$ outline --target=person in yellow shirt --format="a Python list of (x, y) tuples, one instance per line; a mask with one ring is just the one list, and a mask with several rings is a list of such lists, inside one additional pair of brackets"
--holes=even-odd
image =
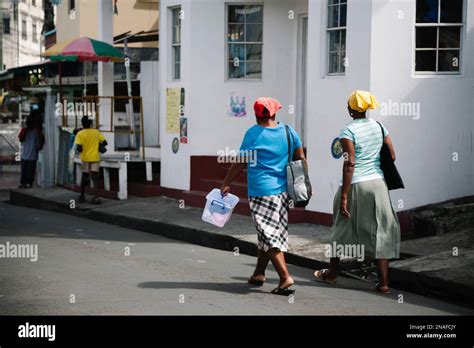
[(79, 198), (79, 203), (85, 203), (85, 188), (88, 183), (90, 178), (92, 179), (94, 185), (95, 195), (91, 202), (94, 204), (100, 204), (98, 178), (99, 180), (100, 158), (99, 146), (101, 145), (104, 147), (108, 144), (103, 136), (98, 129), (91, 128), (92, 122), (86, 115), (81, 120), (83, 129), (76, 134), (75, 143), (79, 152), (82, 163), (81, 168), (82, 172), (81, 189), (81, 194)]

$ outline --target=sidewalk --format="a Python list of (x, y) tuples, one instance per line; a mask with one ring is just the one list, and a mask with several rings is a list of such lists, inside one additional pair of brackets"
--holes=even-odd
[[(12, 190), (10, 194), (11, 203), (32, 208), (50, 210), (83, 217), (93, 220), (156, 234), (173, 239), (218, 249), (235, 251), (252, 256), (256, 256), (256, 232), (250, 217), (234, 214), (225, 228), (219, 228), (206, 223), (201, 220), (202, 209), (181, 207), (179, 201), (164, 197), (140, 198), (131, 198), (125, 201), (102, 199), (102, 205), (81, 204), (75, 207), (71, 205), (71, 200), (77, 200), (79, 194), (62, 188), (56, 187), (45, 189)], [(391, 287), (426, 295), (433, 295), (457, 301), (474, 308), (474, 232), (472, 228), (450, 234), (404, 241), (401, 245), (401, 253), (412, 257), (391, 263)], [(286, 254), (287, 261), (292, 264), (315, 269), (327, 267), (328, 259), (325, 255), (325, 247), (330, 235), (330, 228), (312, 224), (290, 224), (290, 237), (289, 241), (290, 253)], [(362, 279), (356, 269), (361, 267), (353, 259), (341, 260), (343, 275)], [(374, 280), (373, 267), (366, 271), (366, 280)], [(460, 255), (453, 257), (452, 248), (458, 246)]]

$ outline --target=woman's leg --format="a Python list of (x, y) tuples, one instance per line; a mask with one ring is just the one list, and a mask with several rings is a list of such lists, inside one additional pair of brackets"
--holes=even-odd
[(252, 277), (256, 280), (264, 280), (265, 276), (265, 271), (270, 260), (268, 257), (267, 253), (263, 250), (258, 250), (257, 263)]
[(330, 263), (329, 267), (328, 272), (326, 275), (327, 278), (332, 279), (336, 279), (337, 277), (337, 273), (339, 262), (340, 259), (337, 257), (332, 257), (334, 258), (330, 258)]
[(20, 183), (22, 187), (26, 186), (27, 182), (27, 172), (28, 168), (27, 167), (27, 161), (23, 160), (21, 160), (21, 176)]
[(270, 259), (274, 267), (278, 274), (280, 279), (279, 286), (281, 288), (286, 288), (294, 284), (294, 280), (290, 275), (288, 271), (287, 265), (284, 257), (284, 253), (276, 248), (271, 248), (267, 253), (268, 258)]
[(387, 259), (377, 259), (376, 261), (377, 265), (379, 282), (379, 288), (388, 288), (388, 265), (389, 263)]

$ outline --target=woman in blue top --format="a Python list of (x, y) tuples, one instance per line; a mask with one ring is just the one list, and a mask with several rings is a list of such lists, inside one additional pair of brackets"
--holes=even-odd
[[(295, 283), (290, 275), (285, 261), (284, 254), (288, 249), (288, 212), (290, 204), (287, 189), (286, 167), (288, 163), (288, 146), (285, 125), (275, 120), (276, 112), (281, 108), (281, 104), (275, 99), (263, 97), (257, 99), (254, 105), (257, 124), (248, 129), (241, 144), (240, 155), (256, 159), (256, 163), (238, 163), (232, 165), (221, 189), (223, 196), (229, 192), (231, 183), (247, 165), (248, 169), (248, 192), (251, 214), (257, 230), (258, 242), (258, 258), (255, 271), (248, 281), (251, 285), (262, 286), (265, 280), (265, 271), (269, 261), (273, 264), (280, 278), (278, 287), (273, 290), (273, 294), (288, 296), (295, 291), (289, 288)], [(294, 139), (291, 150), (294, 159), (305, 159), (301, 141), (295, 130), (289, 127)]]
[(380, 164), (380, 151), (383, 143), (388, 145), (393, 161), (395, 158), (395, 152), (388, 132), (383, 125), (371, 119), (366, 117), (366, 109), (376, 109), (378, 103), (373, 95), (366, 91), (357, 90), (352, 93), (348, 100), (348, 111), (353, 120), (341, 131), (340, 138), (345, 155), (343, 169), (343, 176), (341, 185), (334, 199), (333, 210), (333, 216), (334, 220), (330, 242), (332, 251), (329, 270), (317, 270), (314, 274), (316, 278), (332, 284), (336, 282), (338, 265), (340, 256), (340, 250), (358, 250), (361, 255), (344, 255), (351, 257), (363, 258), (367, 256), (376, 260), (379, 278), (376, 290), (385, 294), (389, 293), (388, 280), (388, 259), (399, 258), (400, 242), (400, 227), (396, 213), (392, 206), (388, 190)]

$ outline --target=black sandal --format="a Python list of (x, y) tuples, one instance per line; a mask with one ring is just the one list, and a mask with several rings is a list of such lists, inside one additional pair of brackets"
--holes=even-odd
[(92, 205), (93, 204), (94, 204), (98, 205), (101, 204), (101, 200), (99, 198), (95, 197), (91, 200)]
[(295, 293), (295, 290), (293, 289), (289, 289), (289, 287), (285, 288), (283, 288), (277, 287), (271, 291), (271, 294), (279, 295), (284, 296), (289, 296)]
[(265, 281), (265, 277), (264, 280), (256, 280), (252, 275), (248, 280), (248, 284), (250, 284), (258, 287), (263, 286), (263, 285)]

